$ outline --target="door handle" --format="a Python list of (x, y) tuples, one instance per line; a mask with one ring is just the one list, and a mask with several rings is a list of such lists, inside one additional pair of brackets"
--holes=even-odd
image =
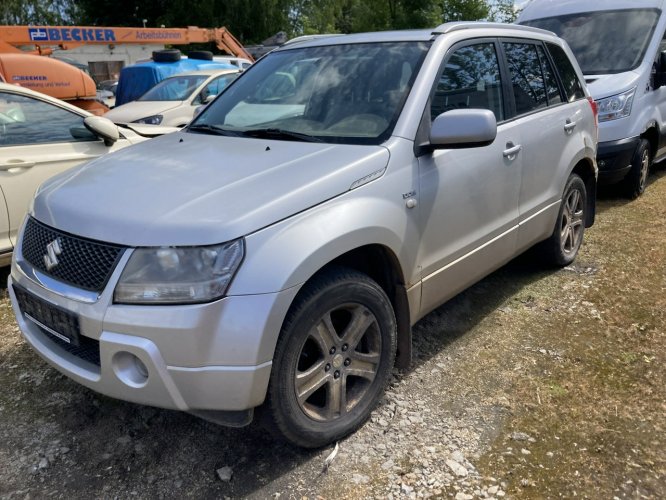
[(14, 169), (26, 169), (34, 167), (36, 163), (34, 162), (29, 162), (16, 159), (18, 160), (9, 160), (5, 163), (0, 163), (0, 171), (6, 171)]
[(573, 131), (575, 128), (577, 124), (569, 119), (567, 119), (567, 120), (564, 127), (565, 132), (569, 133)]
[(507, 149), (503, 151), (503, 156), (508, 159), (512, 160), (516, 157), (517, 153), (521, 151), (523, 146), (519, 145), (514, 145), (511, 141), (506, 144)]

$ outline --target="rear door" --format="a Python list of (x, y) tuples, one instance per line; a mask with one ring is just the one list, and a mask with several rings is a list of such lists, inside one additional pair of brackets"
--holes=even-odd
[(542, 42), (522, 39), (504, 39), (501, 44), (507, 63), (514, 101), (515, 122), (520, 126), (523, 142), (523, 171), (519, 202), (521, 224), (518, 247), (525, 248), (551, 234), (566, 180), (572, 167), (571, 163), (584, 148), (583, 135), (576, 132), (585, 126), (585, 107), (590, 107), (583, 92), (569, 96), (565, 95), (552, 58)]

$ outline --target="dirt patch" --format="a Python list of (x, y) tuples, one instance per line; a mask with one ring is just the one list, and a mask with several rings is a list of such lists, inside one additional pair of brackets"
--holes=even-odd
[(4, 288), (0, 288), (0, 498), (105, 498), (234, 497), (272, 498), (457, 497), (527, 497), (655, 498), (666, 496), (665, 427), (666, 279), (666, 173), (660, 168), (643, 198), (629, 204), (608, 192), (600, 199), (597, 223), (588, 233), (577, 263), (564, 270), (543, 270), (534, 255), (523, 256), (427, 316), (415, 328), (415, 359), (411, 371), (394, 374), (388, 393), (366, 426), (339, 444), (339, 451), (326, 471), (323, 463), (333, 448), (308, 452), (277, 444), (256, 427), (237, 430), (215, 427), (188, 415), (129, 404), (100, 396), (74, 383), (44, 363), (20, 338)]

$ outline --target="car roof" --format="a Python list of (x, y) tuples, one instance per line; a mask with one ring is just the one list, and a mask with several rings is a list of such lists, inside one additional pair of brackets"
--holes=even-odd
[(237, 73), (241, 70), (237, 68), (236, 69), (208, 70), (201, 70), (184, 72), (169, 76), (166, 78), (171, 78), (185, 76), (198, 76), (202, 75), (205, 76), (209, 76), (226, 74)]
[(384, 42), (430, 41), (437, 37), (462, 30), (469, 31), (470, 36), (528, 36), (536, 38), (558, 39), (554, 33), (544, 30), (513, 24), (481, 22), (449, 22), (432, 29), (373, 32), (334, 36), (330, 35), (313, 38), (304, 37), (304, 41), (290, 41), (275, 51), (289, 50), (295, 48), (364, 43)]
[(30, 97), (34, 97), (52, 104), (69, 110), (83, 116), (93, 116), (92, 114), (80, 108), (59, 99), (50, 96), (43, 93), (34, 91), (30, 89), (17, 85), (0, 82), (0, 91), (13, 93)]

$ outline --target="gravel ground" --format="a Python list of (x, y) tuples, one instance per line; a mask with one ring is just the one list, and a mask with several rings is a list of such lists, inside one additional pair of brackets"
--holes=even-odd
[[(100, 396), (73, 383), (40, 360), (19, 336), (5, 288), (0, 288), (0, 498), (172, 498), (411, 498), (444, 497), (457, 499), (517, 497), (657, 498), (666, 496), (665, 420), (666, 284), (666, 172), (660, 166), (643, 198), (629, 204), (612, 192), (602, 193), (597, 224), (589, 231), (577, 263), (564, 270), (544, 270), (533, 255), (522, 256), (423, 319), (415, 328), (415, 360), (410, 371), (394, 373), (389, 389), (369, 422), (354, 435), (326, 449), (305, 452), (273, 441), (260, 428), (230, 429), (216, 427), (189, 415), (130, 404)], [(5, 287), (6, 269), (0, 278)]]

